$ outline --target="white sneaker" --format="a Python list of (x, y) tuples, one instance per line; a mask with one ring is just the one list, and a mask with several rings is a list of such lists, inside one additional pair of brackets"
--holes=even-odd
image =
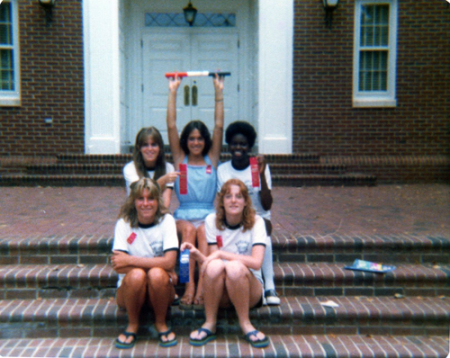
[(274, 289), (270, 289), (272, 290), (266, 290), (265, 292), (264, 303), (267, 305), (280, 305), (280, 299)]

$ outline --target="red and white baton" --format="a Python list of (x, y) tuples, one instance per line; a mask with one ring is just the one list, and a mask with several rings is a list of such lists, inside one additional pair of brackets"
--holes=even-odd
[(230, 76), (232, 74), (229, 72), (220, 72), (200, 71), (189, 71), (185, 72), (173, 72), (165, 73), (165, 77), (167, 78), (171, 78), (180, 77), (178, 78), (187, 77), (192, 77), (209, 76), (213, 77), (217, 74), (220, 77), (226, 76)]

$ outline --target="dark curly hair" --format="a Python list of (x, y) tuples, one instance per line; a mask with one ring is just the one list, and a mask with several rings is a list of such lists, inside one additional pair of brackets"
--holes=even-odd
[(205, 142), (205, 146), (202, 152), (203, 156), (207, 155), (212, 145), (212, 141), (210, 133), (206, 125), (202, 121), (198, 120), (193, 120), (186, 124), (181, 133), (180, 140), (180, 145), (185, 154), (189, 156), (189, 151), (187, 143), (188, 143), (188, 138), (192, 131), (196, 129), (199, 130), (200, 134)]
[(254, 128), (250, 123), (243, 121), (235, 121), (228, 126), (226, 130), (225, 137), (226, 144), (230, 144), (231, 140), (236, 134), (240, 134), (244, 135), (247, 139), (250, 150), (254, 145), (257, 134)]

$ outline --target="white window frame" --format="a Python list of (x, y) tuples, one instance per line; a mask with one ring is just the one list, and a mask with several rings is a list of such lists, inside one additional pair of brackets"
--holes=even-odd
[[(355, 0), (355, 17), (354, 40), (353, 80), (353, 107), (397, 107), (396, 92), (396, 64), (397, 42), (397, 0)], [(390, 6), (389, 17), (389, 36), (388, 34), (389, 43), (387, 47), (388, 53), (388, 68), (387, 91), (359, 91), (360, 53), (361, 49), (360, 45), (361, 25), (360, 27), (361, 11), (362, 5), (383, 5), (385, 4)]]
[(12, 90), (4, 90), (0, 89), (0, 106), (4, 107), (13, 106), (18, 106), (21, 104), (20, 89), (20, 66), (19, 35), (18, 10), (18, 0), (3, 0), (3, 3), (10, 3), (12, 11), (11, 17), (12, 23), (12, 30), (13, 42), (12, 46), (6, 46), (0, 44), (0, 48), (12, 48), (13, 52), (14, 88), (16, 89)]

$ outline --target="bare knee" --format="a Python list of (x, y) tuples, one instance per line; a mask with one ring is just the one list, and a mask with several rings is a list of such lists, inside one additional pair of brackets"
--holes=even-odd
[(160, 288), (168, 285), (170, 280), (168, 273), (164, 270), (164, 269), (156, 267), (151, 269), (150, 269), (147, 274), (148, 277), (148, 281), (151, 287), (156, 288)]
[(126, 286), (131, 287), (141, 287), (145, 284), (146, 278), (146, 274), (144, 270), (137, 268), (130, 270), (125, 276), (123, 280), (123, 282)]
[(213, 281), (221, 279), (224, 279), (225, 275), (225, 265), (223, 261), (221, 260), (212, 260), (208, 265), (205, 272), (205, 279)]
[(242, 263), (239, 261), (229, 261), (225, 266), (226, 275), (227, 279), (234, 282), (235, 281), (239, 281), (243, 279), (241, 278), (247, 277), (250, 273), (249, 269)]

